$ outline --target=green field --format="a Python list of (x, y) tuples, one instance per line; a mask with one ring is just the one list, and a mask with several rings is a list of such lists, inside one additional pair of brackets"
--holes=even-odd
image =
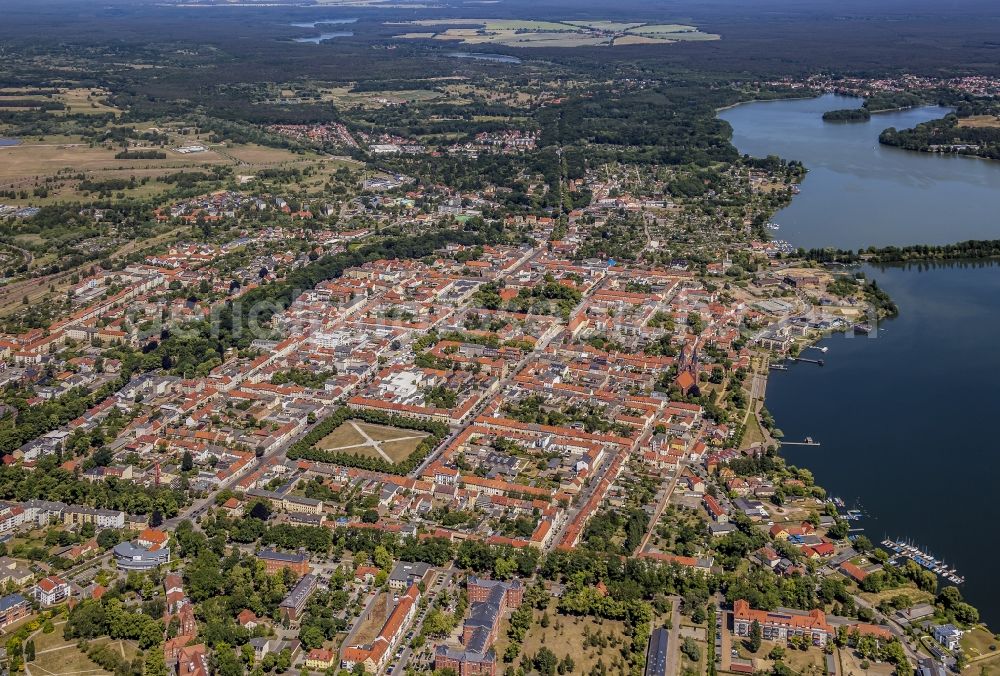
[(347, 420), (315, 445), (319, 450), (341, 452), (359, 456), (379, 458), (394, 463), (399, 463), (406, 459), (429, 434), (423, 432), (372, 424), (357, 420)]
[(476, 19), (429, 19), (410, 22), (406, 25), (426, 27), (442, 27), (440, 32), (407, 32), (396, 35), (396, 39), (419, 39), (452, 40), (471, 45), (492, 44), (515, 47), (557, 47), (608, 46), (614, 44), (669, 44), (676, 41), (713, 40), (720, 36), (701, 32), (694, 26), (683, 24), (644, 24), (633, 22), (605, 20), (591, 21), (544, 21)]

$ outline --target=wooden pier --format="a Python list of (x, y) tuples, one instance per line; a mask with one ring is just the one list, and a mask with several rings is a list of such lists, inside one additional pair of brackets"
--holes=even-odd
[(788, 359), (792, 361), (811, 363), (823, 366), (826, 362), (822, 359), (812, 359), (800, 357), (789, 357)]

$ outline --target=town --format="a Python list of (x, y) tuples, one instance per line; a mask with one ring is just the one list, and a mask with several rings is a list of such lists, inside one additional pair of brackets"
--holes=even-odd
[[(521, 242), (473, 240), (497, 206), (488, 197), (400, 185), (404, 197), (358, 198), (335, 210), (436, 232), (438, 240), (411, 259), (371, 257), (295, 293), (284, 309), (254, 307), (254, 295), (347, 253), (379, 226), (339, 229), (316, 220), (327, 207), (231, 190), (186, 200), (157, 212), (169, 222), (235, 221), (237, 238), (216, 243), (178, 243), (118, 270), (96, 270), (69, 290), (67, 313), (46, 327), (3, 337), (4, 385), (20, 424), (5, 431), (16, 444), (3, 458), (2, 483), (17, 482), (25, 499), (4, 504), (0, 519), (7, 596), (1, 600), (10, 664), (27, 668), (63, 652), (57, 641), (108, 637), (145, 653), (145, 668), (187, 675), (247, 668), (388, 674), (429, 670), (463, 676), (504, 671), (695, 673), (700, 663), (732, 673), (754, 673), (770, 663), (821, 661), (828, 673), (963, 659), (961, 625), (975, 624), (974, 609), (950, 591), (935, 606), (936, 575), (896, 561), (850, 530), (847, 517), (806, 472), (785, 465), (775, 453), (780, 436), (762, 403), (768, 370), (831, 330), (846, 330), (873, 315), (862, 284), (756, 242), (739, 244), (705, 267), (674, 256), (658, 265), (658, 237), (679, 207), (655, 195), (625, 195), (622, 180), (595, 173), (579, 183), (595, 199), (563, 218), (507, 217), (505, 227), (522, 231)], [(592, 249), (592, 230), (637, 221), (648, 235), (618, 262)], [(239, 319), (223, 313), (242, 303), (246, 324), (223, 355), (208, 347), (201, 326)], [(85, 655), (112, 671), (129, 659), (92, 642)], [(284, 215), (285, 225), (250, 229), (238, 224), (262, 211)], [(598, 650), (610, 640), (624, 646), (620, 658)], [(750, 183), (765, 192), (771, 179), (762, 171)], [(185, 343), (181, 354), (158, 353), (172, 341)]]
[[(800, 247), (779, 212), (811, 189), (802, 160), (739, 151), (723, 111), (754, 100), (852, 96), (859, 107), (818, 113), (812, 124), (871, 121), (871, 115), (932, 104), (953, 109), (932, 131), (886, 128), (874, 145), (992, 157), (1000, 112), (1000, 80), (977, 69), (884, 67), (791, 67), (777, 41), (762, 33), (779, 66), (745, 69), (719, 56), (749, 44), (683, 23), (451, 19), (459, 28), (400, 34), (438, 24), (412, 17), (456, 3), (330, 2), (329, 16), (311, 16), (310, 3), (139, 3), (124, 10), (111, 0), (86, 22), (88, 40), (12, 46), (0, 95), (0, 540), (0, 672), (30, 676), (311, 676), (623, 676), (996, 674), (996, 637), (976, 607), (975, 570), (958, 570), (898, 533), (877, 533), (877, 516), (830, 493), (788, 449), (836, 458), (852, 473), (868, 470), (839, 456), (812, 429), (785, 434), (765, 403), (777, 371), (832, 372), (837, 356), (821, 340), (874, 338), (902, 310), (871, 274), (874, 263), (996, 257), (1000, 243), (845, 249)], [(725, 74), (645, 56), (690, 49)], [(300, 34), (332, 23), (352, 30), (311, 38)], [(480, 41), (489, 52), (447, 52)]]

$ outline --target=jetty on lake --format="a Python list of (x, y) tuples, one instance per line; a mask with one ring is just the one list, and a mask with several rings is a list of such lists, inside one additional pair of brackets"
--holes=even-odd
[(820, 446), (821, 444), (813, 440), (812, 436), (807, 436), (804, 440), (799, 442), (795, 442), (781, 441), (781, 445), (796, 446)]
[(959, 575), (956, 569), (950, 568), (943, 560), (939, 560), (930, 554), (906, 541), (886, 538), (881, 544), (899, 556), (913, 560), (924, 568), (933, 572), (945, 579), (955, 584), (962, 584), (965, 580), (964, 576)]

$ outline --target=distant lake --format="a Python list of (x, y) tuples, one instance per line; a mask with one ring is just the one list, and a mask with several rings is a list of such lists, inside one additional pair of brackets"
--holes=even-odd
[[(1000, 473), (1000, 454), (987, 424), (1000, 408), (1000, 355), (994, 340), (1000, 329), (1000, 265), (988, 261), (925, 266), (863, 268), (899, 304), (900, 317), (882, 324), (874, 339), (840, 335), (826, 339), (825, 367), (798, 362), (785, 372), (771, 372), (765, 402), (790, 442), (813, 436), (821, 447), (784, 447), (781, 452), (791, 463), (813, 470), (818, 483), (853, 506), (862, 506), (868, 515), (856, 525), (876, 544), (886, 537), (909, 538), (967, 577), (961, 591), (994, 629), (1000, 626), (1000, 585), (995, 584), (995, 558), (1000, 550), (985, 533), (1000, 519), (1000, 506), (991, 489)], [(873, 115), (868, 123), (824, 123), (820, 117), (826, 110), (859, 106), (857, 99), (827, 96), (818, 99), (745, 104), (719, 114), (734, 127), (734, 143), (742, 153), (802, 160), (809, 171), (798, 196), (773, 219), (782, 226), (776, 235), (796, 246), (854, 247), (949, 242), (972, 238), (1000, 238), (1000, 162), (918, 153), (878, 146), (876, 137), (885, 126), (908, 127), (948, 112), (936, 107)]]
[(0, 147), (16, 146), (20, 144), (20, 141), (18, 139), (6, 138), (0, 138)]
[(762, 157), (771, 154), (802, 161), (809, 171), (793, 204), (777, 213), (773, 220), (782, 227), (773, 236), (807, 248), (829, 246), (854, 249), (871, 245), (938, 244), (970, 239), (1000, 238), (1000, 162), (907, 151), (878, 144), (878, 134), (887, 127), (906, 128), (948, 114), (947, 108), (927, 107), (873, 115), (868, 122), (832, 123), (821, 120), (823, 111), (860, 106), (860, 99), (827, 95), (812, 99), (747, 103), (721, 112), (719, 116), (734, 127), (733, 142), (740, 152)]
[[(298, 28), (308, 28), (313, 29), (322, 26), (352, 24), (358, 22), (357, 18), (326, 18), (313, 21), (292, 22), (288, 25)], [(353, 36), (353, 31), (334, 31), (332, 32), (323, 32), (318, 35), (293, 39), (294, 42), (301, 43), (306, 43), (319, 44), (327, 40), (343, 37), (348, 37)]]
[(320, 25), (333, 25), (352, 24), (357, 22), (358, 18), (349, 18), (345, 19), (324, 19), (308, 22), (293, 22), (289, 24), (294, 27), (305, 28), (315, 28)]
[(449, 52), (447, 56), (458, 58), (497, 62), (502, 63), (519, 64), (522, 62), (519, 58), (503, 54), (483, 53), (455, 52)]
[(325, 32), (316, 36), (299, 38), (296, 38), (292, 41), (299, 43), (308, 43), (319, 44), (327, 40), (342, 37), (348, 37), (353, 36), (353, 31), (339, 31), (337, 32)]

